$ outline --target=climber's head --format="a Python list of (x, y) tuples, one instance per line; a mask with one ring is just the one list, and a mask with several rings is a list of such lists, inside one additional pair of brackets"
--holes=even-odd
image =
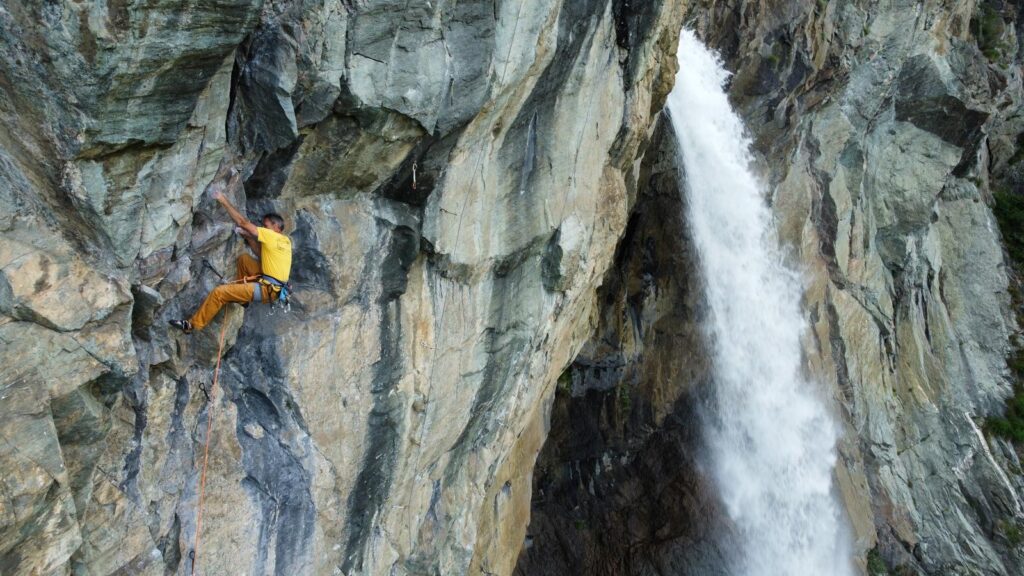
[(262, 223), (263, 227), (273, 230), (279, 233), (283, 233), (285, 225), (283, 217), (276, 213), (268, 213), (262, 217)]

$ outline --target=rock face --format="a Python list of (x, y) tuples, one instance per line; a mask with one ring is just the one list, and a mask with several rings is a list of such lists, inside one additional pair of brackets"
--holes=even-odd
[[(591, 0), (421, 2), (301, 0), (0, 2), (0, 482), (0, 574), (168, 574), (198, 568), (205, 574), (716, 574), (730, 546), (726, 522), (697, 462), (701, 434), (693, 415), (694, 399), (711, 384), (701, 330), (700, 284), (681, 209), (673, 138), (654, 127), (674, 74), (677, 33), (685, 17), (737, 72), (730, 88), (751, 129), (784, 241), (807, 278), (807, 368), (830, 387), (847, 428), (837, 475), (862, 562), (874, 573), (1023, 574), (1021, 470), (1015, 447), (985, 433), (984, 418), (999, 412), (1012, 384), (1005, 360), (1014, 326), (999, 232), (988, 207), (993, 189), (1024, 190), (1018, 7), (1004, 0), (643, 2)], [(228, 272), (240, 247), (223, 212), (201, 192), (226, 154), (236, 158), (246, 184), (233, 200), (255, 217), (271, 209), (284, 214), (295, 248), (293, 309), (229, 307), (206, 331), (190, 336), (168, 333), (165, 320), (189, 314), (218, 279), (203, 262)], [(200, 465), (208, 439), (210, 454), (201, 529), (196, 528)], [(221, 334), (225, 340), (219, 383), (211, 384)]]
[(533, 514), (516, 573), (525, 576), (573, 574), (611, 575), (624, 574), (727, 574), (719, 537), (727, 531), (711, 481), (698, 468), (701, 428), (694, 411), (697, 398), (710, 385), (709, 356), (701, 325), (703, 314), (697, 256), (688, 238), (675, 139), (668, 122), (661, 122), (643, 162), (637, 200), (613, 263), (599, 291), (600, 314), (594, 335), (560, 379), (551, 416), (551, 430), (534, 472)]
[[(7, 574), (162, 574), (190, 570), (196, 544), (202, 574), (511, 574), (522, 543), (529, 514), (532, 466), (542, 442), (556, 379), (592, 332), (596, 292), (626, 227), (646, 143), (671, 82), (682, 1), (633, 7), (622, 1), (469, 2), (326, 1), (108, 2), (0, 3), (0, 359), (0, 421), (3, 500), (0, 509), (0, 572)], [(206, 331), (188, 337), (167, 332), (165, 320), (191, 313), (217, 279), (202, 262), (227, 272), (240, 249), (225, 215), (202, 192), (225, 153), (238, 158), (246, 189), (233, 199), (255, 217), (270, 208), (284, 214), (294, 243), (297, 302), (290, 311), (231, 307)], [(198, 471), (210, 422), (210, 462), (201, 530), (197, 539)], [(222, 329), (226, 340), (218, 387), (210, 382)]]
[[(1023, 574), (1021, 497), (1024, 481), (1016, 448), (985, 430), (985, 419), (1000, 412), (1014, 382), (1005, 364), (1014, 325), (1000, 235), (989, 207), (994, 190), (1024, 191), (1020, 176), (1021, 88), (1017, 6), (1007, 2), (747, 2), (693, 2), (686, 17), (735, 72), (729, 90), (748, 122), (782, 238), (806, 278), (807, 369), (834, 392), (836, 411), (847, 425), (836, 477), (853, 526), (861, 567), (874, 574)], [(572, 367), (572, 389), (556, 397), (551, 436), (538, 461), (534, 514), (519, 567), (522, 574), (573, 574), (567, 566), (586, 566), (601, 574), (714, 574), (700, 563), (716, 553), (693, 545), (694, 535), (729, 534), (707, 500), (699, 471), (679, 443), (699, 450), (699, 437), (680, 433), (705, 381), (691, 328), (701, 297), (661, 287), (694, 285), (690, 268), (680, 261), (667, 273), (649, 262), (666, 262), (664, 240), (674, 232), (647, 225), (648, 243), (629, 252), (629, 234), (611, 276), (649, 282), (660, 290), (621, 289), (607, 280), (602, 290), (612, 290), (602, 313), (627, 327), (599, 330)], [(643, 179), (636, 211), (643, 217), (645, 200), (664, 184)], [(665, 331), (661, 303), (679, 316)], [(672, 405), (671, 417), (661, 420), (654, 405)], [(656, 447), (661, 437), (676, 434), (670, 448)], [(650, 450), (657, 450), (660, 468), (650, 466)], [(613, 406), (621, 398), (631, 398), (629, 407)], [(666, 355), (677, 367), (666, 370)], [(662, 380), (671, 373), (675, 388)]]

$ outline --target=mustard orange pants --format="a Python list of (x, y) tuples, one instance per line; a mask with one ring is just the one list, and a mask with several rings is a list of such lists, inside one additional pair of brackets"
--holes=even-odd
[[(256, 282), (237, 282), (228, 284), (222, 284), (211, 291), (202, 304), (190, 320), (193, 329), (200, 330), (209, 324), (226, 303), (247, 303), (253, 300), (254, 290), (258, 288), (262, 289), (262, 302), (271, 302), (269, 288)], [(236, 280), (261, 274), (260, 262), (245, 253), (238, 257), (236, 264)]]

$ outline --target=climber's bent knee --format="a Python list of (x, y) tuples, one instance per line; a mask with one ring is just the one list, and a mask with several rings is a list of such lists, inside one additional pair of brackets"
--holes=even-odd
[(198, 330), (203, 328), (210, 323), (225, 303), (247, 303), (252, 301), (256, 284), (248, 283), (237, 283), (220, 285), (213, 289), (190, 320), (194, 329)]
[(259, 275), (261, 272), (260, 264), (258, 260), (247, 254), (242, 254), (237, 258), (236, 262), (237, 278), (240, 279)]

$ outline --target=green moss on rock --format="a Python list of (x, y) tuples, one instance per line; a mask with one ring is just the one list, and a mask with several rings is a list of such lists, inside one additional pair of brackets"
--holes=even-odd
[[(1019, 278), (1024, 261), (1024, 196), (1005, 190), (994, 192), (994, 201), (993, 212), (998, 222), (1014, 275)], [(990, 433), (1010, 440), (1019, 445), (1024, 445), (1024, 349), (1018, 341), (1018, 347), (1007, 362), (1015, 381), (1014, 394), (1007, 402), (1005, 413), (1001, 416), (989, 418), (987, 422), (987, 428)], [(1024, 301), (1018, 284), (1014, 283), (1010, 289), (1014, 308), (1017, 312), (1018, 325), (1024, 325)]]
[(996, 62), (1002, 59), (1008, 47), (1003, 40), (1005, 25), (1000, 11), (988, 3), (984, 3), (979, 8), (971, 22), (978, 46), (984, 55), (991, 61)]
[(869, 576), (888, 576), (889, 574), (888, 568), (878, 551), (877, 548), (874, 548), (868, 552), (867, 559), (867, 571)]

